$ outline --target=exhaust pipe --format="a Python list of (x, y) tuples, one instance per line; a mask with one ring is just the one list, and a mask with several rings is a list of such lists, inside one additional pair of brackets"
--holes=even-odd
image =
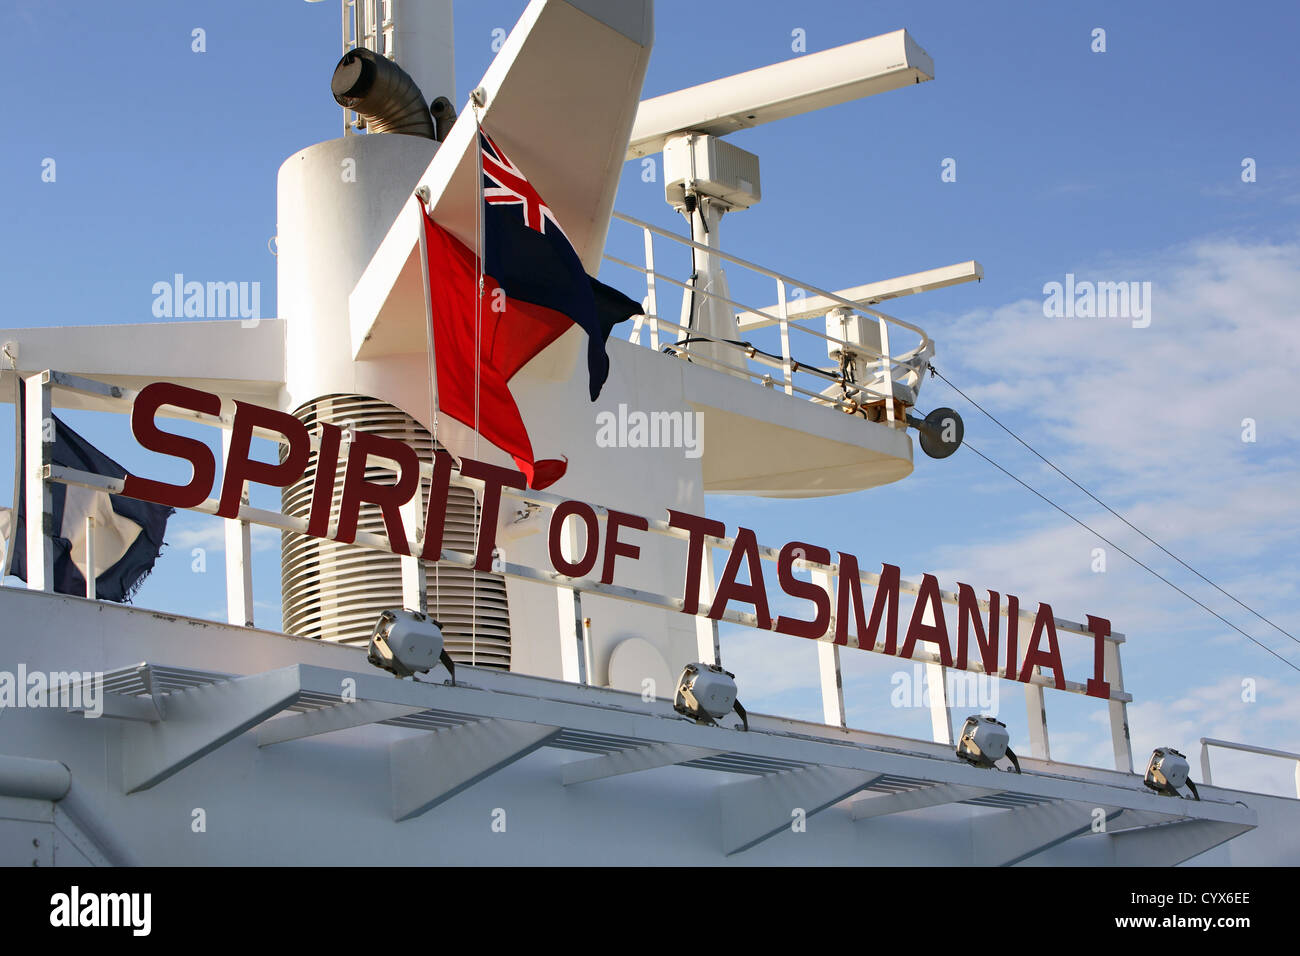
[(445, 141), (449, 132), (457, 117), (455, 108), (448, 98), (439, 96), (431, 103), (430, 110), (435, 122), (436, 132), (436, 139), (441, 142)]
[(335, 68), (331, 82), (331, 91), (337, 104), (359, 113), (370, 133), (397, 133), (437, 140), (437, 131), (429, 107), (414, 80), (396, 63), (366, 48), (357, 48), (345, 54)]

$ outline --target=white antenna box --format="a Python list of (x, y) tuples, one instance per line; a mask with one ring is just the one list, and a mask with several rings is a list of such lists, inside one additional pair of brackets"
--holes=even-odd
[(741, 149), (716, 136), (690, 133), (672, 137), (664, 146), (663, 153), (666, 198), (669, 204), (677, 206), (682, 204), (688, 191), (693, 188), (701, 197), (708, 197), (734, 209), (748, 208), (760, 201), (759, 163), (756, 155)]

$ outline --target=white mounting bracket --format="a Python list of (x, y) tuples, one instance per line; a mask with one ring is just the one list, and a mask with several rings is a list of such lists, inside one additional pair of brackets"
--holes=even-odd
[(722, 816), (723, 849), (728, 856), (744, 851), (791, 827), (795, 810), (802, 810), (805, 819), (863, 789), (879, 778), (881, 774), (824, 766), (811, 766), (803, 769), (759, 777), (753, 780), (725, 785), (719, 788)]
[(394, 820), (401, 821), (420, 815), (543, 746), (561, 733), (561, 728), (502, 719), (491, 718), (444, 729), (394, 743), (390, 749)]

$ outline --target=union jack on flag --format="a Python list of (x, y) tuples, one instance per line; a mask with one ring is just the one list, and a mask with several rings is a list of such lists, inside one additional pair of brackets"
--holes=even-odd
[(482, 161), (484, 202), (490, 205), (517, 205), (521, 207), (524, 225), (537, 232), (545, 234), (548, 221), (567, 240), (567, 236), (547, 205), (519, 168), (512, 163), (496, 143), (484, 132), (480, 131), (480, 144)]
[[(510, 390), (511, 379), (533, 358), (576, 325), (587, 334), (587, 392), (594, 402), (611, 370), (605, 344), (615, 324), (641, 312), (642, 305), (587, 274), (579, 256), (550, 209), (520, 169), (508, 159), (493, 139), (480, 130), (483, 199), (480, 249), (472, 250), (425, 214), (425, 233), (438, 406), (442, 413), (470, 427), (511, 456), (531, 488), (543, 488), (562, 477), (567, 467), (566, 458), (539, 459), (534, 453), (522, 413)], [(539, 408), (529, 414), (545, 415)]]

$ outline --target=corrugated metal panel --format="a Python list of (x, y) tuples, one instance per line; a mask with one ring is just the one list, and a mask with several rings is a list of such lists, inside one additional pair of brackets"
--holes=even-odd
[[(287, 633), (350, 644), (365, 643), (380, 611), (403, 604), (399, 557), (301, 535), (282, 535), (282, 583), (284, 628)], [(429, 611), (442, 623), (448, 651), (455, 661), (509, 670), (510, 662), (510, 625), (505, 583), (502, 575), (454, 567), (429, 568), (426, 580)], [(338, 394), (321, 397), (294, 412), (311, 429), (323, 422), (399, 440), (413, 447), (425, 462), (433, 456), (431, 435), (406, 413), (377, 399)], [(448, 500), (444, 548), (473, 553), (478, 504), (472, 491), (452, 486)], [(307, 518), (316, 474), (316, 454), (313, 450), (305, 474), (281, 495), (284, 513)], [(385, 535), (381, 512), (375, 505), (361, 505), (358, 530)], [(332, 507), (339, 507), (345, 464), (338, 463)], [(383, 479), (389, 472), (377, 467), (367, 469), (367, 478)]]

